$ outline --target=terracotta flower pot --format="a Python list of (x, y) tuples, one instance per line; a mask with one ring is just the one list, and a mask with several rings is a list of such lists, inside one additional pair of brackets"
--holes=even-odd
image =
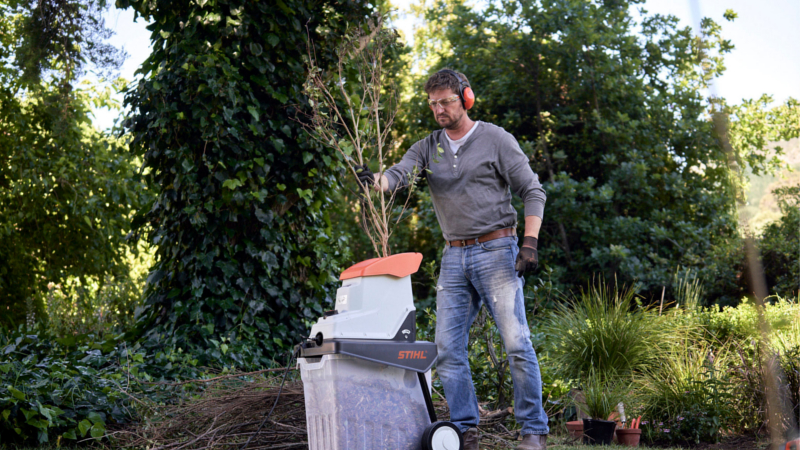
[(576, 439), (580, 439), (583, 435), (583, 423), (582, 419), (577, 421), (570, 421), (566, 423), (567, 428), (570, 434), (571, 438)]
[(642, 429), (621, 428), (616, 429), (616, 434), (618, 442), (621, 445), (632, 447), (638, 447), (641, 435)]

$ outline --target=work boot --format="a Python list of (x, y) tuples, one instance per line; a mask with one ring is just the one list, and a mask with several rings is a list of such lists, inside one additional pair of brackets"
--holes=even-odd
[(547, 446), (546, 443), (547, 439), (547, 435), (537, 435), (529, 434), (523, 436), (523, 440), (516, 448), (516, 450), (546, 450)]
[(480, 438), (477, 428), (471, 428), (463, 433), (463, 441), (464, 443), (463, 450), (479, 450), (479, 444)]

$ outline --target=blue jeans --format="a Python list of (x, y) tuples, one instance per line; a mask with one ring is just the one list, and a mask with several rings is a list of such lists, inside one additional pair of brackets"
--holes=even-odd
[(530, 339), (530, 331), (527, 323), (522, 290), (523, 280), (517, 276), (514, 266), (518, 250), (516, 237), (507, 237), (465, 247), (446, 247), (442, 258), (440, 274), (437, 285), (437, 320), (435, 341), (438, 349), (437, 369), (450, 410), (451, 421), (464, 431), (479, 424), (479, 408), (473, 385), (468, 359), (469, 330), (483, 303), (492, 316), (501, 335), (509, 362), (514, 389), (514, 409), (517, 422), (522, 425), (521, 434), (549, 434), (548, 419), (543, 408), (541, 378), (538, 361)]

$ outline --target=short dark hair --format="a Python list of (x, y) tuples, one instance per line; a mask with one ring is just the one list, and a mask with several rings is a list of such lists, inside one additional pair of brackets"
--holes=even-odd
[[(429, 94), (434, 91), (448, 89), (452, 90), (455, 94), (460, 94), (462, 81), (469, 86), (469, 81), (465, 75), (459, 72), (446, 68), (438, 71), (429, 77), (424, 87), (425, 91)], [(454, 71), (461, 80), (457, 80), (453, 73)]]

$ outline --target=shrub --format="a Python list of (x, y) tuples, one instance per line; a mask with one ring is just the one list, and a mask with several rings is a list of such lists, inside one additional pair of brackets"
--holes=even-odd
[(63, 440), (73, 440), (104, 437), (107, 425), (126, 423), (141, 417), (143, 400), (131, 401), (130, 395), (157, 403), (174, 402), (179, 401), (192, 391), (190, 386), (169, 387), (148, 383), (153, 381), (199, 378), (205, 374), (196, 367), (197, 359), (179, 349), (159, 350), (159, 343), (144, 342), (128, 344), (123, 339), (124, 335), (113, 337), (89, 334), (56, 337), (43, 327), (32, 329), (21, 327), (15, 331), (0, 330), (0, 435), (5, 443), (32, 445)]
[(762, 255), (763, 267), (767, 283), (771, 293), (786, 297), (800, 296), (800, 242), (800, 190), (800, 186), (777, 189), (773, 192), (778, 196), (782, 216), (779, 220), (770, 224), (764, 229), (759, 243)]
[(3, 358), (0, 362), (0, 433), (11, 442), (48, 442), (58, 436), (72, 440), (88, 437), (99, 438), (105, 434), (105, 428), (108, 423), (123, 423), (130, 420), (130, 406), (126, 397), (117, 386), (123, 375), (108, 356), (114, 350), (112, 342), (76, 345), (74, 339), (43, 339), (34, 334), (27, 334), (21, 330), (0, 337)]
[[(759, 337), (758, 324), (758, 313), (756, 305), (752, 301), (746, 300), (736, 307), (725, 307), (720, 310), (708, 309), (698, 314), (699, 324), (707, 335), (708, 340), (715, 340), (723, 343), (734, 341), (742, 343), (752, 350), (751, 342)], [(768, 298), (764, 308), (764, 316), (772, 332), (772, 344), (781, 349), (789, 348), (795, 344), (800, 344), (800, 305), (796, 302), (776, 296)]]
[(601, 282), (583, 291), (578, 298), (556, 305), (554, 313), (544, 320), (543, 332), (547, 335), (549, 354), (562, 376), (568, 379), (579, 379), (594, 370), (602, 374), (616, 374), (623, 376), (645, 369), (664, 348), (682, 332), (669, 322), (666, 316), (659, 316), (655, 310), (641, 305), (632, 289), (607, 286)]
[(800, 419), (800, 344), (798, 344), (782, 353), (780, 360), (784, 378), (784, 382), (786, 386), (791, 409), (791, 416), (796, 419), (792, 427), (798, 427)]
[(217, 365), (225, 347), (244, 342), (256, 357), (255, 366), (269, 364), (271, 356), (302, 340), (310, 325), (331, 303), (344, 245), (327, 212), (342, 164), (335, 151), (310, 142), (297, 117), (308, 102), (302, 91), (308, 39), (316, 43), (317, 64), (325, 69), (336, 61), (335, 51), (343, 34), (370, 11), (371, 5), (359, 2), (309, 2), (285, 0), (278, 5), (246, 1), (190, 3), (119, 0), (119, 7), (131, 7), (152, 24), (152, 53), (141, 69), (143, 79), (125, 94), (131, 113), (122, 126), (131, 134), (131, 151), (143, 156), (143, 175), (149, 186), (159, 189), (156, 201), (141, 210), (134, 221), (134, 234), (146, 233), (158, 256), (145, 290), (146, 306), (140, 328), (150, 340), (162, 340), (165, 346), (193, 348), (203, 364)]
[(726, 370), (730, 362), (730, 355), (727, 348), (715, 350), (707, 344), (695, 344), (687, 340), (679, 343), (661, 356), (659, 363), (655, 365), (641, 378), (637, 382), (643, 406), (643, 416), (647, 418), (646, 434), (652, 440), (663, 440), (684, 443), (715, 442), (719, 440), (721, 429), (726, 428), (733, 414), (733, 385)]
[(50, 331), (54, 336), (61, 337), (90, 334), (101, 335), (115, 331), (129, 330), (134, 326), (134, 311), (141, 303), (142, 284), (127, 277), (120, 277), (102, 285), (91, 282), (85, 285), (75, 278), (70, 278), (63, 284), (50, 284), (44, 300), (46, 315), (46, 322)]

